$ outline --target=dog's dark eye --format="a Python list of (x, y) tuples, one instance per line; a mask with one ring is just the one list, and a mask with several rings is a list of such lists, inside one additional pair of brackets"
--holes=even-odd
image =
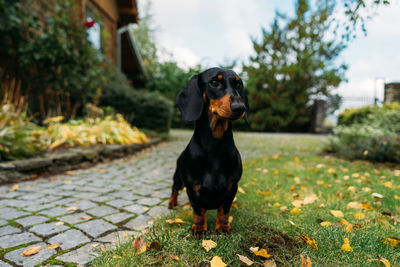
[(219, 82), (214, 80), (215, 81), (211, 81), (209, 84), (211, 87), (216, 88), (221, 88), (222, 86), (223, 85)]

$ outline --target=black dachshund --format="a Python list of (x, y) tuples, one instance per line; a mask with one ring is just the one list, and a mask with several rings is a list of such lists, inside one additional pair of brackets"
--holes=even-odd
[(176, 103), (186, 121), (195, 121), (194, 133), (188, 145), (177, 160), (177, 167), (173, 179), (172, 193), (169, 202), (169, 209), (176, 208), (178, 191), (186, 187), (188, 196), (194, 211), (194, 222), (192, 226), (193, 236), (200, 237), (207, 231), (206, 210), (213, 209), (218, 209), (215, 232), (224, 232), (229, 233), (231, 229), (229, 221), (229, 212), (238, 188), (238, 183), (242, 174), (242, 164), (240, 155), (235, 145), (232, 132), (232, 121), (244, 118), (247, 122), (247, 112), (249, 108), (242, 81), (234, 71), (220, 68), (211, 68), (197, 75), (193, 76), (186, 86), (177, 96)]

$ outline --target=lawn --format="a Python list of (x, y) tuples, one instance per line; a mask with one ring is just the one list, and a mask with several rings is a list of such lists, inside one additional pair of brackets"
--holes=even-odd
[[(154, 242), (145, 252), (137, 255), (132, 242), (119, 245), (116, 250), (105, 252), (91, 264), (98, 266), (144, 266), (154, 264), (162, 266), (207, 266), (214, 256), (219, 256), (228, 266), (245, 266), (236, 254), (245, 256), (254, 262), (253, 266), (262, 266), (266, 260), (279, 266), (300, 266), (300, 255), (311, 258), (312, 266), (384, 266), (382, 261), (387, 260), (394, 266), (400, 266), (400, 246), (397, 238), (400, 238), (400, 170), (400, 166), (390, 166), (362, 161), (349, 161), (331, 156), (320, 154), (324, 137), (301, 135), (279, 135), (238, 133), (236, 138), (239, 149), (245, 157), (244, 164), (244, 172), (235, 204), (231, 211), (232, 219), (232, 233), (228, 235), (214, 235), (212, 231), (202, 239), (213, 240), (218, 245), (207, 253), (202, 247), (202, 241), (191, 238), (192, 210), (185, 205), (169, 216), (155, 221), (153, 229), (143, 235), (148, 243)], [(267, 251), (271, 256), (267, 258), (256, 256), (249, 247), (258, 247)], [(216, 211), (209, 211), (207, 215), (209, 230), (214, 228)], [(165, 220), (175, 218), (183, 219), (183, 224), (170, 224)], [(343, 247), (345, 238), (350, 242)]]

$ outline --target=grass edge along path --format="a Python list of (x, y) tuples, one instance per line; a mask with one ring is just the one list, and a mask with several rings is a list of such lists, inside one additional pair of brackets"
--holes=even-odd
[[(132, 241), (119, 245), (116, 250), (105, 252), (90, 264), (97, 266), (206, 266), (218, 255), (228, 266), (244, 266), (238, 255), (243, 255), (253, 262), (253, 266), (262, 266), (266, 261), (275, 262), (277, 266), (301, 266), (301, 255), (311, 258), (312, 266), (384, 266), (385, 259), (393, 266), (399, 266), (400, 262), (400, 171), (364, 161), (349, 161), (329, 156), (322, 156), (315, 153), (307, 153), (303, 155), (274, 155), (249, 159), (244, 161), (244, 171), (236, 201), (231, 211), (232, 219), (232, 233), (228, 235), (214, 235), (212, 231), (215, 225), (216, 211), (207, 212), (209, 233), (203, 240), (212, 240), (218, 245), (207, 252), (202, 246), (202, 241), (191, 238), (192, 210), (187, 204), (171, 215), (156, 220), (152, 229), (143, 235), (147, 243), (146, 251), (138, 255)], [(180, 218), (183, 223), (167, 223), (166, 219)], [(257, 246), (259, 251), (265, 249), (267, 254), (253, 252)]]

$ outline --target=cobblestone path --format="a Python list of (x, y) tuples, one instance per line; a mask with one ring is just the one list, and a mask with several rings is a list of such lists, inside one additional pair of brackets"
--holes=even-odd
[[(64, 263), (73, 263), (83, 265), (92, 259), (104, 246), (113, 247), (117, 241), (138, 234), (142, 230), (150, 227), (154, 217), (168, 213), (167, 206), (176, 159), (187, 143), (191, 135), (187, 133), (176, 137), (173, 142), (167, 142), (128, 158), (98, 165), (89, 169), (75, 171), (60, 175), (19, 183), (17, 189), (15, 185), (0, 186), (0, 267), (7, 266), (33, 266), (54, 259), (58, 260)], [(34, 246), (41, 246), (39, 253), (29, 257), (20, 256), (25, 249)], [(184, 194), (180, 198), (180, 203), (185, 203), (187, 199)], [(58, 248), (47, 248), (52, 244), (61, 244)]]
[[(154, 218), (169, 212), (167, 205), (176, 159), (190, 139), (191, 131), (173, 131), (173, 141), (164, 143), (128, 158), (98, 165), (88, 169), (75, 171), (60, 175), (23, 182), (16, 185), (0, 186), (0, 267), (11, 266), (32, 266), (40, 264), (55, 264), (74, 263), (78, 265), (84, 265), (106, 247), (111, 248), (119, 241), (138, 234), (143, 230), (150, 227)], [(279, 144), (290, 140), (282, 135), (266, 135), (241, 133), (236, 138), (243, 159), (265, 155), (266, 148), (271, 150), (274, 145), (279, 151)], [(26, 248), (40, 246), (40, 251), (32, 256), (24, 257), (20, 255)], [(186, 194), (182, 193), (179, 200), (180, 205), (188, 202)], [(264, 147), (263, 140), (270, 140), (270, 144)], [(53, 244), (60, 244), (56, 249), (48, 246)], [(311, 140), (319, 138), (305, 136)], [(291, 142), (296, 143), (294, 138), (290, 137)]]

